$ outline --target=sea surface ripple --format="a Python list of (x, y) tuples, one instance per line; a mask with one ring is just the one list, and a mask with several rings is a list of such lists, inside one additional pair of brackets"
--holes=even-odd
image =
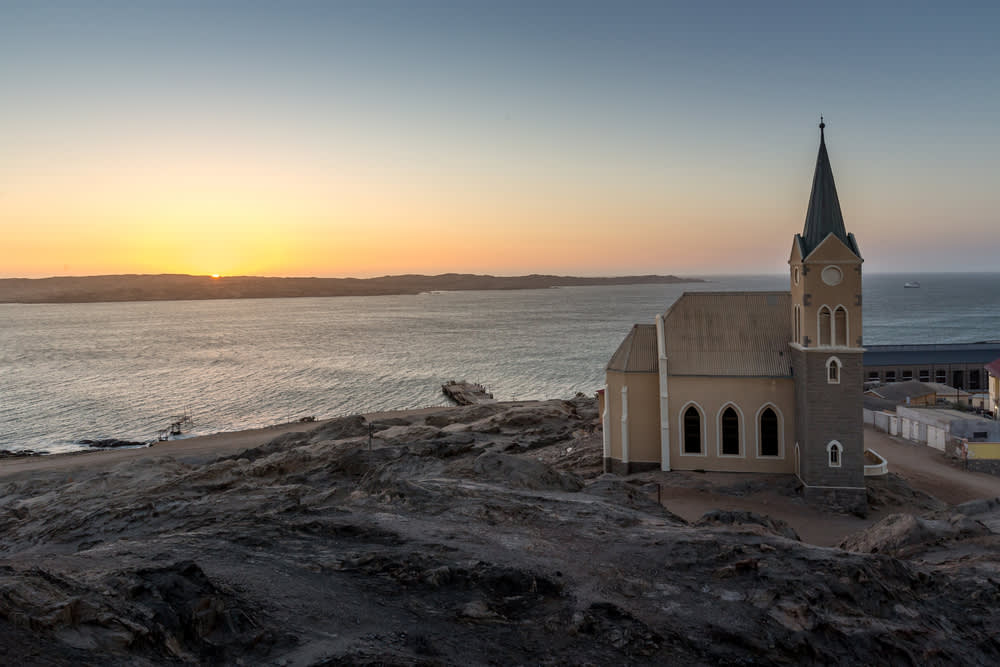
[[(400, 296), (40, 305), (0, 304), (0, 449), (29, 449), (53, 453), (81, 449), (80, 439), (152, 440), (179, 413), (193, 416), (190, 435), (265, 426), (311, 416), (322, 418), (354, 413), (446, 404), (439, 385), (450, 378), (482, 382), (501, 400), (564, 397), (601, 388), (606, 361), (634, 322), (649, 322), (685, 291), (769, 289), (788, 290), (787, 276), (727, 276), (704, 283), (559, 288), (543, 290), (452, 292)], [(1000, 274), (866, 275), (864, 299), (865, 344), (955, 342), (1000, 339)], [(905, 280), (920, 280), (921, 289), (902, 289)]]

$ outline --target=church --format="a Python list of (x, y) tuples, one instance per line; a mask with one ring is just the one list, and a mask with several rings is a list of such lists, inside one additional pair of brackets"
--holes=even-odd
[(846, 232), (821, 123), (819, 149), (803, 232), (794, 235), (789, 261), (790, 291), (686, 292), (651, 324), (634, 324), (607, 364), (603, 406), (604, 470), (624, 474), (647, 470), (699, 470), (795, 474), (801, 482), (806, 500), (854, 510), (866, 508), (862, 404), (862, 259), (855, 236)]

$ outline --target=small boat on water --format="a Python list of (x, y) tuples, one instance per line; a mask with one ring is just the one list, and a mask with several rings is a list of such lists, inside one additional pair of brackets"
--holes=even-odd
[(909, 281), (904, 283), (904, 288), (918, 288), (920, 287), (920, 283), (916, 281)]

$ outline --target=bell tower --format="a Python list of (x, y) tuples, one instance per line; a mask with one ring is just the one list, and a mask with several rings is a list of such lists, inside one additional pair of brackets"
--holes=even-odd
[(863, 391), (862, 338), (862, 260), (855, 237), (846, 231), (825, 142), (825, 124), (821, 116), (819, 149), (803, 232), (794, 236), (790, 260), (792, 339), (789, 344), (795, 382), (796, 408), (796, 472), (803, 484), (805, 498), (858, 511), (867, 507), (864, 480), (862, 395)]

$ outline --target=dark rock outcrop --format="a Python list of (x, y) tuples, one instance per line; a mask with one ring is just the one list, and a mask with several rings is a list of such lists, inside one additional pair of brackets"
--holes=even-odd
[[(601, 452), (601, 435), (589, 434), (594, 412), (576, 398), (484, 414), (469, 411), (462, 420), (384, 424), (368, 450), (366, 421), (348, 418), (199, 466), (164, 457), (44, 474), (7, 475), (0, 498), (0, 633), (7, 663), (56, 665), (253, 664), (351, 665), (546, 664), (709, 665), (764, 664), (1000, 664), (1000, 549), (988, 525), (999, 509), (985, 502), (965, 507), (965, 518), (894, 518), (844, 542), (854, 551), (803, 545), (785, 523), (746, 512), (712, 512), (692, 527), (655, 503), (655, 488), (603, 475), (587, 484), (569, 468)], [(540, 438), (565, 438), (545, 447), (523, 448), (527, 430)]]
[(106, 438), (104, 439), (85, 439), (79, 440), (77, 444), (84, 445), (94, 448), (109, 448), (132, 447), (141, 447), (146, 446), (150, 443), (144, 442), (122, 440), (114, 438)]

